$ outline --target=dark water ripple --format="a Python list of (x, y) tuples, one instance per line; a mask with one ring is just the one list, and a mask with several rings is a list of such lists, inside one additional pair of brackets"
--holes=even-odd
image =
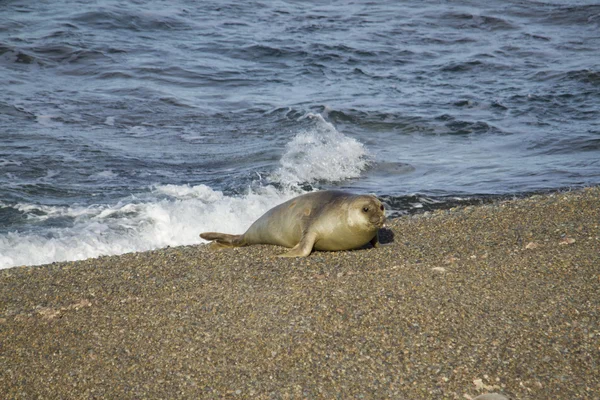
[[(152, 184), (203, 185), (241, 193), (255, 180), (275, 170), (293, 137), (313, 127), (303, 116), (318, 112), (341, 133), (365, 144), (373, 161), (360, 179), (320, 183), (399, 197), (416, 193), (430, 196), (503, 195), (600, 183), (600, 77), (600, 5), (589, 2), (462, 1), (442, 4), (436, 1), (328, 2), (179, 2), (88, 3), (11, 1), (5, 5), (0, 20), (0, 66), (4, 83), (0, 98), (2, 136), (0, 163), (0, 203), (78, 204), (116, 203), (131, 194), (147, 193)], [(19, 217), (1, 217), (0, 222), (11, 227)], [(390, 169), (389, 165), (410, 165), (410, 169)]]

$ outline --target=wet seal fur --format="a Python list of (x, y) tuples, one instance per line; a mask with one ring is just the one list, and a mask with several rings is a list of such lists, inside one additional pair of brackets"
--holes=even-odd
[(280, 257), (307, 257), (313, 249), (329, 251), (357, 249), (370, 242), (374, 247), (379, 247), (378, 232), (385, 222), (384, 206), (374, 195), (356, 195), (334, 190), (328, 190), (308, 193), (294, 198), (271, 209), (253, 223), (243, 235), (235, 235), (213, 232), (200, 233), (200, 237), (213, 242), (212, 246), (216, 248), (245, 246), (255, 244), (270, 244), (293, 248)]

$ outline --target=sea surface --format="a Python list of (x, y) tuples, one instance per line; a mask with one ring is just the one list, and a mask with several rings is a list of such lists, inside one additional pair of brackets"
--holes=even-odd
[(386, 202), (389, 216), (463, 203), (600, 184), (600, 4), (596, 1), (397, 1), (157, 1), (0, 1), (0, 269), (203, 242), (197, 234), (208, 229), (240, 234), (267, 209), (297, 194), (320, 189), (337, 188), (360, 193), (376, 193)]

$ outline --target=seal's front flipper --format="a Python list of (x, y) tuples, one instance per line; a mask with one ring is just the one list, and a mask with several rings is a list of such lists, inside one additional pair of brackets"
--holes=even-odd
[(312, 252), (316, 237), (316, 234), (305, 234), (302, 238), (299, 243), (286, 253), (280, 255), (277, 257), (307, 257)]
[(246, 245), (243, 239), (243, 235), (234, 235), (215, 232), (206, 232), (200, 234), (200, 238), (214, 242), (210, 246), (215, 249), (230, 247), (238, 247)]
[(379, 236), (377, 232), (373, 238), (372, 238), (370, 242), (373, 247), (376, 248), (380, 247)]

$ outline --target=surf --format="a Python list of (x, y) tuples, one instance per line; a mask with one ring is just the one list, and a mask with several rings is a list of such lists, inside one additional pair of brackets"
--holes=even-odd
[(95, 204), (88, 206), (49, 206), (23, 203), (11, 204), (0, 204), (0, 208), (17, 214), (28, 222), (29, 229), (8, 232), (0, 236), (0, 269), (23, 265), (37, 265), (63, 261), (72, 261), (101, 256), (143, 251), (172, 246), (191, 245), (203, 243), (198, 234), (204, 231), (244, 232), (254, 221), (271, 208), (296, 196), (319, 188), (320, 184), (338, 182), (358, 177), (369, 165), (368, 150), (361, 142), (340, 132), (320, 114), (309, 113), (299, 119), (310, 119), (311, 124), (291, 136), (274, 171), (264, 178), (259, 175), (239, 194), (225, 192), (204, 184), (194, 185), (159, 184), (149, 187), (146, 193), (133, 195), (122, 199), (115, 204)]

